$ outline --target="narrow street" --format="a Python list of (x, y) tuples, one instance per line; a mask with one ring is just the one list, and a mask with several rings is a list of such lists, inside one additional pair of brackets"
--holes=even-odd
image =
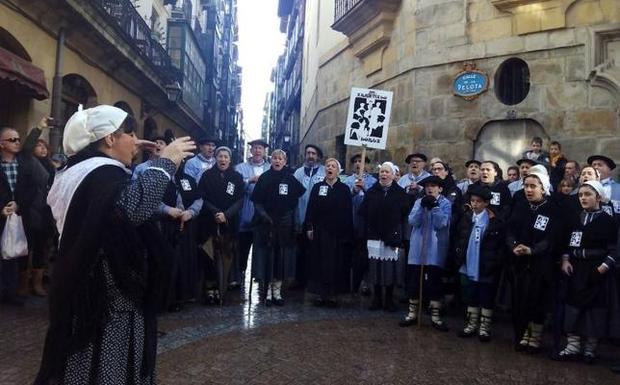
[[(440, 333), (429, 327), (427, 317), (422, 328), (401, 329), (396, 325), (400, 314), (367, 311), (359, 299), (345, 298), (345, 303), (338, 309), (313, 308), (300, 290), (289, 292), (285, 306), (267, 308), (253, 300), (252, 304), (239, 302), (239, 291), (231, 293), (232, 304), (221, 308), (192, 304), (179, 313), (169, 313), (160, 317), (159, 330), (165, 333), (159, 340), (157, 373), (160, 384), (449, 384), (560, 384), (564, 385), (615, 384), (618, 378), (609, 371), (608, 366), (617, 355), (619, 348), (606, 345), (601, 346), (601, 359), (593, 366), (577, 363), (558, 363), (541, 356), (530, 356), (512, 351), (510, 321), (504, 316), (495, 325), (495, 339), (485, 346), (475, 339), (466, 340), (456, 337), (456, 328), (461, 326), (461, 320), (454, 316), (450, 317), (451, 333)], [(24, 309), (0, 307), (0, 384), (28, 384), (33, 380), (37, 370), (47, 324), (45, 300), (30, 298)]]

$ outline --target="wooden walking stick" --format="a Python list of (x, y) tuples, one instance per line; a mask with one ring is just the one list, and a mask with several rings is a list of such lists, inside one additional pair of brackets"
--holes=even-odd
[[(423, 228), (422, 234), (423, 232), (422, 244), (420, 258), (420, 272), (419, 295), (419, 302), (418, 327), (421, 327), (421, 311), (423, 304), (423, 297), (424, 275), (424, 263), (425, 255), (426, 241), (428, 234), (428, 228), (431, 226), (427, 226), (426, 219), (426, 212), (424, 215), (422, 224)], [(426, 210), (425, 207), (421, 209)]]

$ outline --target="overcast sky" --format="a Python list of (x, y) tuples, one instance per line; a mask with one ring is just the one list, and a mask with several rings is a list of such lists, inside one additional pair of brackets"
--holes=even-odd
[(238, 0), (239, 48), (239, 62), (243, 69), (242, 98), (241, 102), (244, 113), (244, 128), (247, 141), (259, 138), (263, 114), (263, 109), (266, 93), (272, 89), (273, 85), (270, 81), (270, 75), (279, 55), (283, 52), (284, 47), (285, 35), (279, 32), (279, 19), (277, 15), (277, 0)]

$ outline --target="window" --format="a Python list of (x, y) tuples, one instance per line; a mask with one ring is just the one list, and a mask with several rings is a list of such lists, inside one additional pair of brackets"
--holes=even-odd
[(497, 97), (503, 104), (510, 105), (514, 105), (523, 101), (528, 95), (530, 88), (530, 75), (529, 68), (526, 62), (518, 58), (510, 58), (502, 63), (497, 70), (495, 77), (495, 92)]

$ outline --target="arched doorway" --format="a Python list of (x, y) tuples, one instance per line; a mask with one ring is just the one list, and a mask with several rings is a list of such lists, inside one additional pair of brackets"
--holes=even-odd
[(531, 139), (535, 136), (541, 137), (547, 143), (548, 137), (543, 128), (537, 121), (530, 119), (518, 119), (514, 120), (491, 121), (487, 123), (482, 127), (474, 144), (474, 155), (475, 159), (484, 160), (493, 160), (497, 162), (504, 171), (517, 160), (521, 157), (522, 153), (529, 148)]
[(32, 97), (42, 101), (50, 96), (47, 89), (44, 71), (31, 63), (31, 58), (27, 51), (11, 33), (0, 27), (0, 126), (12, 126), (19, 130), (27, 130), (28, 113), (31, 105)]
[(68, 74), (63, 77), (62, 82), (62, 95), (61, 108), (63, 121), (63, 125), (77, 110), (80, 104), (86, 109), (97, 105), (97, 96), (91, 84), (83, 77), (77, 74)]
[(126, 112), (130, 115), (135, 117), (135, 116), (132, 109), (129, 104), (123, 101), (119, 101), (115, 103), (114, 102), (114, 106), (121, 109)]

